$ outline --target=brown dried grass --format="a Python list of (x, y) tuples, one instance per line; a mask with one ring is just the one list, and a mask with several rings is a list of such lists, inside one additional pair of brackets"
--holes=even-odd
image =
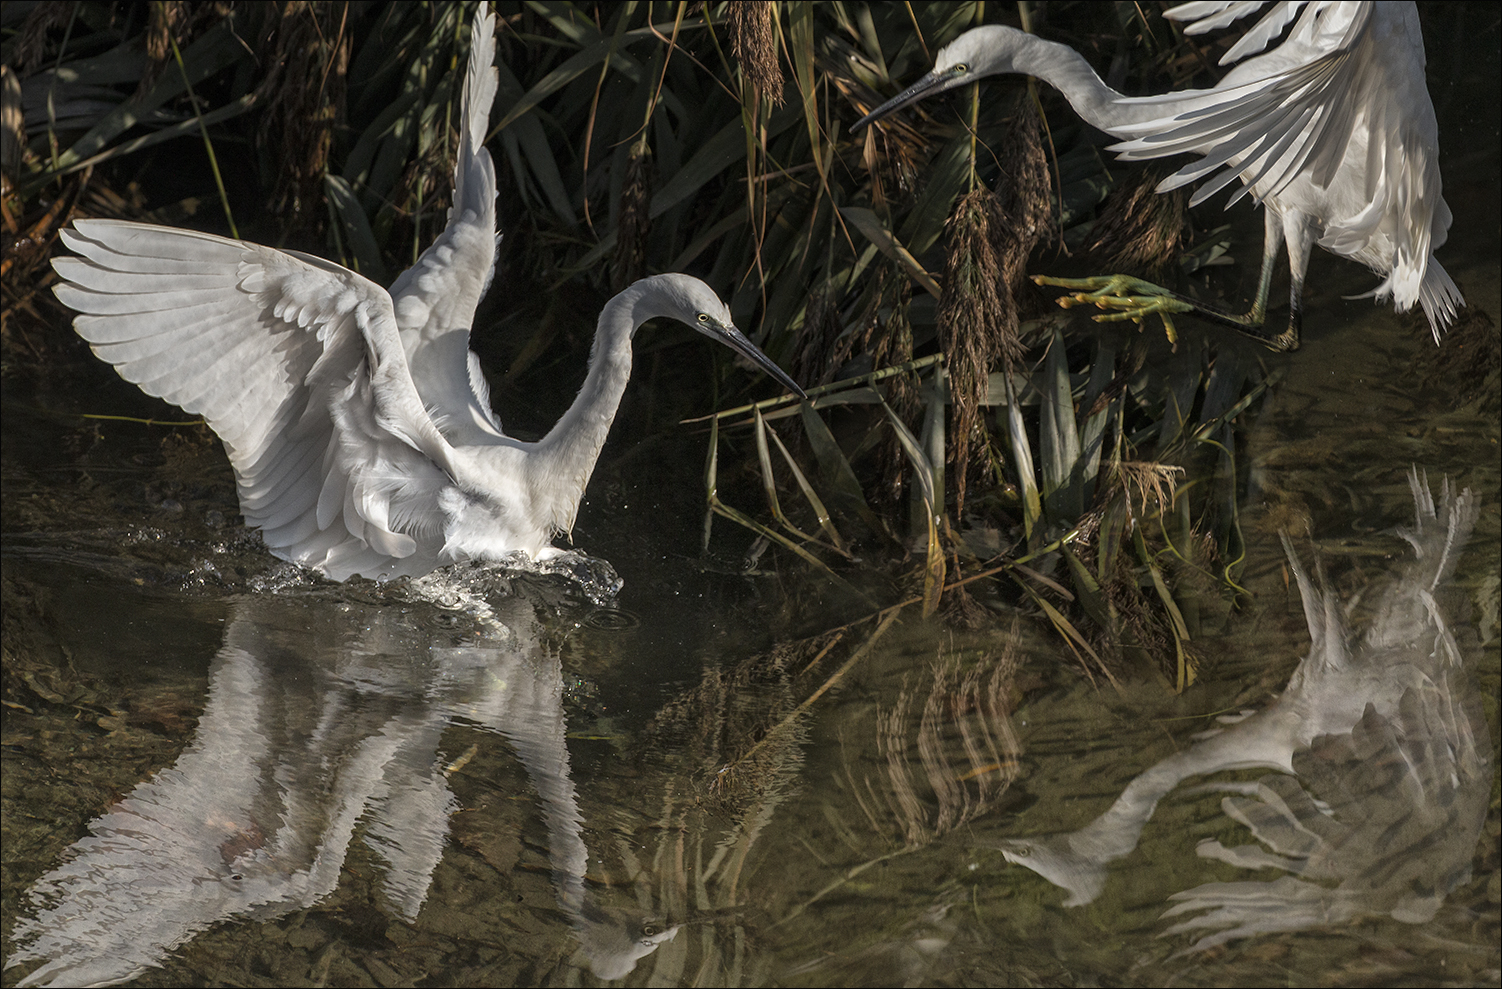
[(1004, 178), (995, 193), (976, 187), (959, 202), (946, 227), (948, 251), (939, 318), (940, 340), (948, 359), (952, 401), (950, 450), (957, 516), (963, 512), (972, 448), (984, 445), (983, 414), (990, 373), (999, 363), (1009, 373), (1023, 355), (1016, 298), (1026, 281), (1026, 265), (1033, 248), (1049, 234), (1049, 179), (1037, 115), (1030, 101), (1018, 102), (1006, 140), (1001, 149)]
[(784, 77), (778, 56), (774, 24), (775, 4), (750, 0), (736, 0), (726, 4), (724, 16), (733, 56), (741, 66), (744, 80), (749, 83), (756, 97), (766, 98), (774, 106), (781, 106), (783, 102)]

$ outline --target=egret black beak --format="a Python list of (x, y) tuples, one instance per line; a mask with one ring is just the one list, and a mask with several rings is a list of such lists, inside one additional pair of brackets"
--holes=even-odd
[(872, 111), (851, 126), (852, 133), (904, 106), (956, 85), (965, 72), (965, 66), (955, 66), (943, 72), (930, 72), (905, 90)]
[(715, 322), (712, 327), (706, 328), (703, 332), (734, 350), (754, 363), (771, 376), (787, 390), (802, 399), (808, 399), (807, 394), (799, 385), (734, 326)]

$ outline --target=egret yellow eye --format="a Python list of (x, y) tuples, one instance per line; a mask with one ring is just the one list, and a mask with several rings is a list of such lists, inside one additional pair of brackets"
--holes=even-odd
[(710, 321), (710, 317), (705, 313), (700, 312), (697, 316), (698, 321), (702, 323), (706, 323)]

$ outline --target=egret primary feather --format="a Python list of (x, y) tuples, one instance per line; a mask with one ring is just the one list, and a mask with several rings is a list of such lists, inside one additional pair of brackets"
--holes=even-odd
[(638, 281), (608, 302), (600, 316), (586, 381), (571, 408), (545, 437), (534, 444), (508, 437), (493, 413), (469, 334), (477, 305), (489, 285), (495, 261), (495, 173), (483, 141), (496, 89), (494, 15), (477, 18), (464, 87), (453, 202), (443, 234), (387, 291), (352, 271), (312, 256), (184, 230), (106, 219), (80, 219), (62, 238), (79, 256), (55, 258), (58, 298), (78, 312), (75, 330), (129, 382), (204, 419), (219, 435), (234, 467), (242, 511), (274, 555), (317, 569), (330, 578), (416, 576), (460, 560), (553, 556), (552, 537), (568, 531), (630, 375), (632, 335), (656, 316), (676, 319), (745, 355), (796, 395), (803, 391), (736, 329), (726, 306), (705, 283), (684, 274), (662, 274)]

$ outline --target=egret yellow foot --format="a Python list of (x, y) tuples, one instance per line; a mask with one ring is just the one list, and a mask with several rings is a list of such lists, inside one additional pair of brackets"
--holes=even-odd
[(1072, 279), (1039, 275), (1032, 278), (1035, 283), (1068, 289), (1072, 293), (1056, 300), (1061, 307), (1067, 308), (1083, 304), (1092, 304), (1110, 311), (1092, 318), (1100, 322), (1131, 320), (1140, 324), (1146, 316), (1155, 315), (1161, 317), (1168, 340), (1176, 346), (1178, 333), (1171, 314), (1189, 312), (1197, 309), (1195, 305), (1150, 282), (1129, 276), (1117, 275)]

